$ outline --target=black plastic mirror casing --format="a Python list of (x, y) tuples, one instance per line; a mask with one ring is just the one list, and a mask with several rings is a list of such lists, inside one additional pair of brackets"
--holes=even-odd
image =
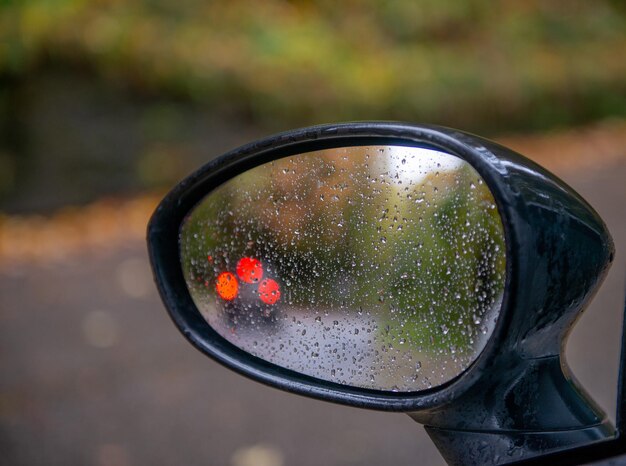
[[(614, 428), (573, 378), (561, 355), (566, 335), (602, 281), (613, 258), (614, 246), (605, 225), (592, 208), (566, 184), (527, 158), (488, 140), (449, 128), (387, 122), (360, 122), (312, 127), (279, 134), (239, 148), (213, 160), (177, 185), (158, 206), (147, 229), (151, 261), (161, 296), (175, 324), (194, 346), (220, 363), (251, 378), (288, 391), (328, 401), (372, 409), (406, 412), (424, 426), (450, 464), (494, 464), (522, 460), (601, 442), (618, 441)], [(325, 148), (388, 144), (432, 148), (456, 155), (470, 163), (487, 183), (497, 203), (506, 235), (507, 278), (502, 308), (493, 335), (476, 361), (458, 377), (434, 389), (411, 393), (386, 392), (349, 387), (298, 374), (247, 354), (218, 335), (196, 309), (185, 283), (179, 256), (179, 227), (196, 204), (216, 186), (253, 167), (283, 157)]]

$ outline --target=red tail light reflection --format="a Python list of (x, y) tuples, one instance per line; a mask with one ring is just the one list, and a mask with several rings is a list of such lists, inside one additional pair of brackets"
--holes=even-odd
[(239, 287), (238, 282), (235, 276), (230, 272), (223, 272), (217, 277), (216, 284), (216, 290), (219, 296), (223, 299), (227, 301), (231, 301), (237, 296)]
[(263, 276), (263, 270), (260, 260), (250, 257), (245, 257), (240, 259), (237, 265), (236, 270), (238, 277), (246, 283), (256, 283), (260, 281)]
[[(237, 275), (245, 284), (254, 284), (258, 283), (258, 295), (260, 300), (267, 305), (274, 305), (280, 298), (280, 286), (274, 279), (268, 278), (261, 281), (264, 271), (261, 262), (257, 259), (250, 257), (244, 257), (237, 262), (236, 271)], [(236, 276), (230, 272), (221, 272), (216, 279), (216, 291), (221, 298), (227, 301), (231, 301), (235, 299), (239, 292), (239, 284)], [(208, 256), (209, 262), (212, 262), (212, 257)]]
[(259, 294), (260, 299), (265, 303), (270, 305), (274, 304), (279, 300), (280, 296), (280, 288), (277, 282), (272, 279), (265, 279), (260, 283), (258, 288)]

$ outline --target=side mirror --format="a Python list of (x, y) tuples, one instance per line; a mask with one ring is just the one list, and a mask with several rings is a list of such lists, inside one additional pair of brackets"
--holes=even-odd
[(584, 200), (557, 178), (524, 157), (485, 139), (447, 128), (368, 122), (312, 127), (285, 133), (246, 145), (211, 162), (179, 184), (158, 206), (148, 228), (149, 249), (155, 277), (163, 300), (175, 324), (194, 346), (220, 363), (254, 379), (298, 394), (359, 407), (406, 412), (425, 427), (446, 460), (452, 464), (487, 464), (512, 462), (551, 455), (563, 462), (601, 457), (601, 451), (626, 451), (618, 433), (572, 377), (560, 353), (568, 332), (605, 276), (615, 250), (605, 224)]

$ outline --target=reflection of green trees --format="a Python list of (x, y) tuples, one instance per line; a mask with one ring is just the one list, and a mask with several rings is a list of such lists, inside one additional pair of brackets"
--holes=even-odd
[(418, 182), (400, 184), (380, 167), (363, 155), (372, 151), (356, 148), (338, 156), (330, 151), (289, 158), (256, 168), (221, 186), (200, 203), (185, 225), (182, 238), (183, 261), (188, 277), (198, 284), (197, 292), (207, 285), (205, 293), (212, 294), (214, 277), (223, 270), (234, 271), (237, 260), (244, 256), (254, 256), (262, 260), (268, 272), (283, 284), (283, 302), (299, 307), (322, 310), (331, 309), (355, 312), (360, 308), (377, 314), (389, 327), (388, 342), (393, 345), (404, 339), (423, 350), (456, 347), (460, 353), (472, 346), (470, 342), (485, 324), (485, 315), (502, 293), (504, 281), (504, 241), (501, 222), (491, 194), (472, 167), (464, 163), (453, 170), (431, 173)]
[(395, 248), (397, 278), (394, 282), (393, 293), (396, 297), (400, 311), (397, 319), (405, 322), (406, 336), (418, 343), (434, 342), (437, 347), (462, 346), (486, 325), (484, 313), (495, 303), (503, 289), (505, 276), (504, 237), (500, 218), (491, 195), (474, 170), (465, 165), (437, 182), (441, 196), (440, 202), (426, 210), (417, 229), (407, 229), (398, 236)]

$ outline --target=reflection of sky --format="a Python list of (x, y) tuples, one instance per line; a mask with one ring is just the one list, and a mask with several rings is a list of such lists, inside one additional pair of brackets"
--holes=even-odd
[(436, 172), (453, 171), (458, 169), (463, 165), (463, 160), (453, 155), (438, 151), (424, 148), (396, 146), (385, 146), (385, 152), (389, 155), (384, 159), (391, 175), (394, 179), (398, 174), (398, 179), (404, 183), (417, 184), (423, 180), (428, 174)]

